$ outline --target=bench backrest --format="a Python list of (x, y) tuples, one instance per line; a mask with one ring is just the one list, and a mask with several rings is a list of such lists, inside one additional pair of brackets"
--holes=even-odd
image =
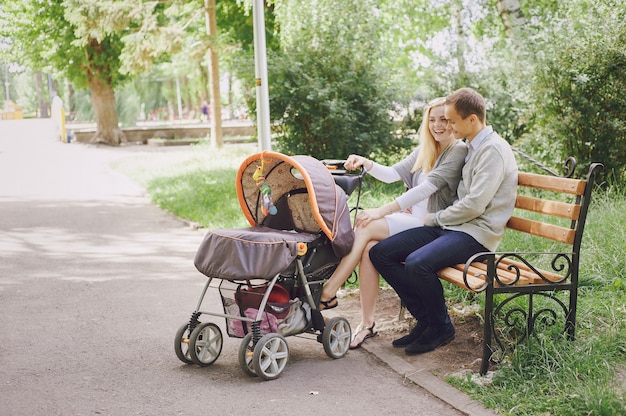
[[(509, 220), (507, 224), (508, 228), (570, 245), (574, 253), (578, 254), (595, 179), (595, 170), (602, 168), (601, 164), (595, 163), (590, 166), (586, 179), (576, 179), (524, 172), (520, 172), (518, 178), (518, 187), (549, 192), (545, 192), (539, 197), (518, 194), (515, 206), (517, 210)], [(523, 211), (541, 214), (541, 219), (532, 219), (517, 215)], [(565, 225), (560, 219), (569, 220), (569, 225)], [(547, 193), (554, 196), (546, 196)]]

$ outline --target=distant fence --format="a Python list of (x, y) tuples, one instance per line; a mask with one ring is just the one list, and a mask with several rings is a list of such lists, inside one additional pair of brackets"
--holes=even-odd
[[(210, 133), (210, 127), (206, 125), (172, 125), (170, 126), (161, 126), (131, 127), (122, 129), (128, 142), (140, 142), (147, 145), (149, 139), (161, 138), (162, 139), (188, 139), (209, 137)], [(222, 125), (222, 136), (250, 136), (256, 133), (256, 127), (252, 125), (244, 124), (240, 125)], [(69, 124), (67, 127), (76, 141), (81, 142), (89, 142), (95, 133), (95, 129), (79, 129), (73, 130)]]

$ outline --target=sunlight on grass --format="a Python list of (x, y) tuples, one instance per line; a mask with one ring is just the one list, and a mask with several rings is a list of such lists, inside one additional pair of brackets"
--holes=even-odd
[(201, 225), (207, 228), (228, 228), (243, 227), (248, 225), (237, 202), (235, 184), (236, 173), (240, 165), (245, 158), (256, 151), (256, 144), (227, 145), (220, 149), (213, 148), (207, 144), (200, 144), (177, 149), (151, 153), (122, 160), (112, 166), (132, 178), (147, 189), (154, 203), (179, 217)]

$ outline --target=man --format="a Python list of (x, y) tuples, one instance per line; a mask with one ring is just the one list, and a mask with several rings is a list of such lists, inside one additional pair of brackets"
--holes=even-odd
[(413, 228), (381, 241), (370, 250), (370, 257), (374, 265), (383, 277), (396, 291), (410, 313), (417, 319), (418, 323), (409, 334), (393, 341), (395, 347), (405, 347), (405, 352), (410, 355), (431, 351), (454, 340), (455, 331), (448, 314), (441, 283), (436, 272), (445, 267), (463, 263), (476, 253), (495, 250), (501, 240), (515, 204), (518, 175), (517, 166), (511, 146), (486, 124), (486, 107), (484, 99), (480, 94), (469, 88), (462, 88), (446, 97), (444, 113), (456, 138), (465, 138), (468, 146), (468, 153), (457, 192), (458, 200), (446, 209), (426, 215), (424, 227)]

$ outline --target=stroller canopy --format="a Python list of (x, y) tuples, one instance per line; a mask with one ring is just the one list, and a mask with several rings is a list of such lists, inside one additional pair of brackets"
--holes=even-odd
[(342, 257), (351, 251), (354, 238), (345, 192), (336, 184), (331, 174), (322, 162), (312, 157), (300, 155), (291, 157), (277, 152), (265, 151), (247, 157), (238, 170), (236, 181), (237, 196), (244, 215), (252, 226), (264, 225), (276, 229), (313, 233), (324, 233), (331, 242), (333, 250), (338, 257)]

